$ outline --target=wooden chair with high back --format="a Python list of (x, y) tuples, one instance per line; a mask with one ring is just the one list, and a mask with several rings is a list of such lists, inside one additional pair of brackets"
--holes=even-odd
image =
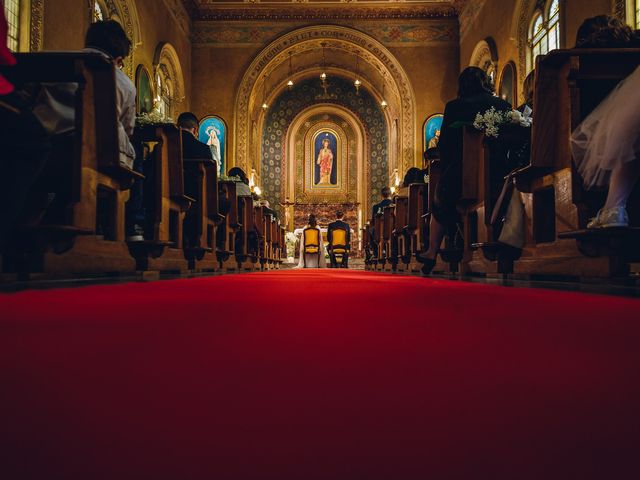
[(350, 246), (347, 241), (347, 230), (343, 228), (336, 228), (331, 230), (330, 235), (328, 233), (328, 244), (327, 248), (331, 261), (331, 266), (337, 268), (348, 268), (348, 263), (350, 250)]
[(303, 230), (302, 235), (303, 249), (302, 247), (303, 257), (303, 264), (306, 269), (307, 267), (307, 255), (313, 255), (317, 256), (319, 266), (322, 253), (321, 244), (322, 240), (320, 232), (317, 228), (312, 227), (308, 227)]

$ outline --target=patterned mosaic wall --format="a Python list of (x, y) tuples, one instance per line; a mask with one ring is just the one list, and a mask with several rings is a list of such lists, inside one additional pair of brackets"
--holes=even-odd
[(370, 201), (377, 201), (380, 189), (388, 183), (388, 147), (387, 128), (384, 115), (375, 99), (362, 88), (357, 96), (351, 81), (334, 77), (330, 79), (331, 85), (328, 94), (335, 94), (336, 99), (320, 100), (315, 98), (323, 93), (318, 78), (313, 78), (299, 83), (290, 91), (286, 91), (274, 101), (267, 115), (262, 135), (262, 168), (261, 178), (265, 198), (273, 205), (277, 205), (284, 200), (282, 194), (285, 183), (285, 148), (287, 129), (295, 117), (303, 110), (317, 103), (329, 103), (343, 106), (359, 118), (366, 130), (366, 139), (371, 153), (369, 161), (364, 161), (368, 172), (369, 183), (367, 190)]

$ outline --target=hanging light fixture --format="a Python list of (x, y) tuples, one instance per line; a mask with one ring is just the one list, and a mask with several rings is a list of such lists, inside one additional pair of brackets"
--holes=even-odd
[(293, 80), (292, 61), (292, 54), (293, 54), (290, 50), (289, 55), (289, 73), (288, 75), (289, 79), (287, 83), (287, 86), (290, 91), (293, 88), (294, 84)]
[(326, 43), (322, 42), (324, 43), (321, 43), (322, 51), (322, 57), (321, 70), (320, 79), (323, 87), (327, 86), (326, 85), (327, 79), (327, 75), (325, 72), (325, 51)]
[(263, 98), (262, 109), (266, 111), (269, 107), (269, 106), (266, 102), (266, 85), (267, 75), (265, 74), (263, 78)]
[(387, 108), (388, 105), (385, 99), (385, 82), (386, 78), (383, 74), (382, 93), (382, 99), (380, 103), (380, 105), (383, 110)]
[(359, 94), (359, 90), (361, 86), (362, 83), (359, 78), (359, 53), (360, 52), (356, 51), (356, 57), (355, 74), (355, 78), (354, 85), (356, 90), (356, 94)]

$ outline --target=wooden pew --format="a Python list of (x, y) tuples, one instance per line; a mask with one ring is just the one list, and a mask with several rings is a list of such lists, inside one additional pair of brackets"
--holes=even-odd
[(407, 238), (409, 255), (408, 269), (412, 272), (420, 272), (422, 265), (417, 259), (417, 255), (426, 250), (428, 239), (425, 235), (425, 221), (428, 225), (428, 208), (428, 203), (424, 200), (429, 198), (427, 195), (431, 190), (427, 184), (411, 184), (408, 188), (408, 202), (407, 223), (404, 229)]
[(242, 212), (241, 226), (236, 233), (235, 254), (239, 270), (243, 270), (250, 271), (255, 270), (258, 260), (258, 252), (255, 243), (252, 238), (256, 233), (254, 214), (254, 207), (253, 198), (248, 196), (242, 196), (237, 198), (243, 208), (239, 208)]
[(22, 229), (16, 233), (6, 252), (3, 269), (28, 275), (36, 273), (58, 276), (80, 273), (112, 273), (135, 272), (137, 263), (130, 254), (125, 241), (125, 204), (129, 197), (129, 190), (135, 177), (143, 178), (132, 170), (119, 164), (115, 73), (114, 66), (99, 54), (77, 53), (33, 53), (16, 55), (18, 64), (14, 67), (1, 69), (2, 74), (18, 87), (34, 82), (77, 83), (75, 130), (72, 134), (59, 136), (44, 172), (34, 188), (34, 192), (53, 192), (57, 196), (39, 225)]
[(375, 266), (373, 253), (371, 247), (371, 240), (372, 230), (371, 226), (369, 222), (367, 222), (362, 230), (362, 241), (365, 258), (364, 257), (365, 269), (368, 270), (374, 270)]
[[(535, 119), (532, 130), (531, 164), (517, 173), (515, 183), (524, 196), (527, 223), (526, 242), (522, 256), (514, 265), (514, 273), (521, 275), (561, 275), (575, 277), (597, 277), (624, 276), (628, 274), (630, 262), (638, 260), (638, 229), (634, 228), (595, 232), (586, 230), (586, 223), (604, 203), (605, 192), (586, 192), (572, 163), (570, 147), (570, 134), (579, 124), (617, 84), (640, 65), (640, 49), (577, 49), (554, 51), (539, 60), (536, 71), (535, 106)], [(628, 205), (632, 227), (640, 227), (640, 212), (637, 189)]]
[(397, 240), (393, 233), (395, 229), (395, 205), (391, 204), (383, 209), (383, 224), (382, 241), (383, 245), (385, 262), (384, 267), (384, 271), (396, 271), (398, 262), (398, 255)]
[(219, 268), (226, 271), (235, 271), (238, 267), (238, 263), (235, 257), (235, 240), (237, 232), (243, 227), (238, 214), (238, 197), (236, 191), (236, 182), (232, 181), (223, 181), (219, 183), (219, 188), (223, 189), (224, 196), (229, 203), (230, 209), (225, 219), (223, 228), (225, 232), (223, 245), (218, 248), (216, 252)]
[(411, 260), (411, 239), (408, 233), (408, 219), (409, 205), (408, 188), (400, 188), (397, 196), (394, 201), (394, 227), (392, 233), (393, 241), (396, 249), (395, 253), (396, 263), (396, 270), (400, 272), (405, 272), (409, 270), (409, 264)]
[(464, 244), (461, 269), (464, 274), (476, 273), (487, 274), (507, 274), (513, 272), (513, 263), (520, 255), (520, 250), (498, 242), (502, 226), (500, 223), (492, 224), (491, 217), (503, 185), (503, 179), (509, 170), (506, 153), (509, 147), (529, 133), (526, 129), (515, 127), (502, 127), (499, 139), (489, 139), (472, 127), (466, 127), (463, 134), (463, 182), (462, 197), (459, 205), (463, 218), (463, 232)]
[(384, 246), (384, 217), (382, 213), (378, 213), (374, 218), (374, 250), (373, 254), (374, 270), (384, 270), (385, 265), (387, 260), (385, 255), (386, 253)]
[(280, 233), (280, 242), (279, 240), (280, 248), (280, 253), (279, 257), (280, 267), (282, 267), (282, 266), (285, 261), (287, 257), (286, 234), (286, 229), (285, 227), (281, 225), (279, 229)]
[(192, 169), (197, 181), (195, 200), (188, 215), (194, 215), (196, 238), (195, 244), (185, 248), (185, 255), (189, 261), (190, 268), (197, 272), (213, 272), (221, 269), (216, 249), (216, 231), (225, 220), (223, 216), (219, 214), (218, 205), (218, 184), (216, 163), (210, 159), (196, 159), (186, 158), (182, 160), (187, 169)]
[(175, 125), (149, 125), (136, 128), (133, 141), (137, 143), (156, 143), (153, 152), (145, 162), (145, 173), (149, 172), (148, 178), (144, 185), (145, 197), (153, 200), (145, 203), (147, 219), (144, 242), (129, 242), (129, 249), (135, 260), (139, 271), (151, 271), (185, 273), (189, 267), (183, 248), (183, 225), (185, 214), (195, 200), (185, 195), (184, 186), (181, 132)]
[(272, 250), (273, 246), (272, 239), (272, 217), (268, 210), (269, 209), (264, 209), (263, 212), (264, 229), (265, 235), (265, 269), (271, 270), (273, 266), (273, 254)]
[(258, 259), (260, 263), (261, 270), (268, 269), (268, 248), (266, 228), (266, 207), (262, 206), (256, 206), (254, 210), (254, 224), (257, 230), (258, 242)]

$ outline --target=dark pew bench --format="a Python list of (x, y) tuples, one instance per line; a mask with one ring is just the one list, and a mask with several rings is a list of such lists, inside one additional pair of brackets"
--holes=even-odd
[(180, 129), (171, 124), (165, 125), (149, 125), (136, 127), (133, 142), (153, 146), (149, 158), (145, 161), (144, 170), (147, 177), (144, 182), (145, 210), (146, 218), (144, 242), (129, 242), (129, 248), (137, 263), (137, 270), (183, 273), (188, 270), (189, 265), (183, 250), (183, 225), (185, 214), (195, 202), (195, 198), (185, 195), (181, 137)]
[(4, 254), (3, 269), (28, 275), (35, 273), (59, 276), (81, 273), (112, 273), (135, 272), (136, 262), (130, 254), (125, 241), (125, 206), (133, 180), (142, 176), (120, 164), (119, 159), (115, 73), (114, 66), (99, 54), (79, 53), (32, 53), (16, 55), (18, 64), (13, 67), (2, 67), (0, 71), (19, 89), (42, 83), (77, 83), (75, 129), (71, 133), (57, 136), (53, 141), (54, 147), (44, 171), (34, 187), (32, 195), (55, 193), (55, 198), (39, 223), (21, 228), (14, 233)]
[(575, 49), (554, 51), (539, 59), (536, 71), (535, 106), (535, 119), (532, 129), (531, 163), (515, 174), (517, 188), (524, 193), (527, 231), (523, 255), (514, 265), (514, 273), (522, 275), (557, 275), (575, 277), (625, 277), (629, 270), (629, 263), (639, 259), (635, 241), (640, 223), (640, 189), (636, 188), (629, 201), (630, 229), (613, 229), (596, 233), (586, 230), (588, 221), (604, 203), (606, 191), (586, 191), (572, 161), (570, 146), (570, 134), (582, 121), (617, 85), (640, 65), (640, 49)]

